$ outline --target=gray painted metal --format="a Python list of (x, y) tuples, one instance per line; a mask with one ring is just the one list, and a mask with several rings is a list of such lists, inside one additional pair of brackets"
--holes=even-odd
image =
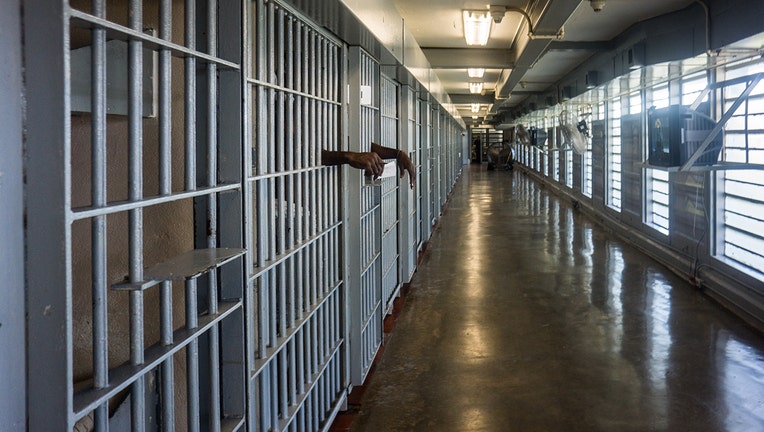
[[(0, 161), (0, 236), (3, 240), (3, 246), (0, 250), (0, 278), (3, 282), (5, 299), (0, 305), (0, 314), (3, 318), (0, 324), (0, 346), (4, 347), (0, 362), (0, 375), (4, 376), (5, 388), (14, 390), (0, 393), (0, 415), (6, 427), (12, 430), (23, 430), (26, 426), (26, 390), (24, 290), (23, 188), (22, 165), (22, 80), (21, 15), (17, 13), (4, 13), (0, 18), (0, 27), (4, 36), (0, 39), (0, 53), (4, 60), (0, 65), (0, 125), (4, 133), (0, 146), (3, 156)], [(20, 1), (12, 1), (5, 5), (9, 11), (20, 11)]]
[[(27, 377), (28, 413), (28, 426), (30, 430), (71, 429), (73, 397), (73, 386), (70, 367), (72, 361), (70, 277), (71, 251), (71, 231), (68, 221), (70, 186), (70, 134), (68, 72), (69, 23), (64, 20), (66, 6), (62, 2), (51, 4), (47, 1), (29, 0), (24, 2), (24, 54), (26, 73), (27, 125), (46, 125), (28, 129), (26, 137), (26, 228), (27, 340), (57, 342), (27, 344), (27, 367), (30, 372)], [(51, 75), (50, 64), (60, 65), (55, 74)]]
[[(350, 367), (350, 379), (352, 385), (362, 385), (374, 356), (381, 343), (382, 314), (381, 267), (379, 228), (381, 222), (380, 207), (380, 188), (366, 184), (361, 171), (355, 170), (349, 173), (346, 186), (348, 190), (346, 240), (346, 250), (359, 252), (347, 254), (347, 273)], [(375, 60), (367, 53), (358, 47), (350, 47), (348, 51), (348, 68), (349, 102), (348, 121), (349, 151), (367, 151), (371, 142), (379, 142), (379, 67)], [(370, 91), (371, 99), (367, 105), (361, 105), (362, 85)]]
[[(401, 219), (399, 200), (399, 176), (395, 176), (381, 179), (380, 191), (381, 197), (381, 222), (379, 227), (380, 231), (381, 261), (381, 283), (383, 307), (386, 315), (391, 311), (394, 299), (398, 296), (400, 287), (399, 270), (400, 265), (399, 240), (399, 233), (401, 229)], [(388, 77), (381, 75), (380, 84), (380, 145), (391, 148), (401, 148), (401, 143), (399, 139), (399, 89), (398, 84)]]
[(251, 21), (247, 27), (255, 37), (248, 47), (251, 69), (246, 72), (247, 104), (252, 112), (247, 118), (245, 129), (252, 138), (253, 160), (245, 165), (248, 175), (245, 234), (251, 245), (247, 269), (252, 289), (248, 290), (248, 337), (250, 341), (248, 382), (250, 430), (316, 430), (327, 422), (345, 398), (342, 374), (338, 373), (345, 347), (340, 325), (346, 308), (339, 306), (343, 282), (339, 271), (340, 257), (339, 167), (320, 167), (320, 150), (339, 150), (340, 93), (342, 74), (340, 44), (288, 6), (272, 2), (254, 2), (249, 5)]
[[(85, 11), (29, 0), (24, 2), (27, 114), (27, 127), (26, 246), (17, 235), (15, 253), (3, 262), (21, 260), (26, 247), (27, 316), (28, 340), (51, 342), (27, 344), (29, 429), (71, 430), (78, 421), (92, 418), (98, 431), (109, 430), (108, 405), (127, 391), (132, 430), (326, 430), (344, 404), (349, 386), (362, 381), (382, 340), (382, 287), (398, 286), (413, 273), (419, 246), (430, 235), (432, 209), (440, 209), (455, 178), (454, 153), (459, 127), (442, 113), (437, 121), (422, 122), (421, 112), (433, 117), (433, 106), (407, 91), (404, 97), (394, 80), (381, 80), (375, 58), (357, 48), (350, 49), (290, 7), (277, 2), (185, 2), (183, 20), (174, 20), (170, 0), (159, 1), (158, 37), (143, 33), (149, 2), (129, 1), (129, 25), (108, 21), (107, 1), (97, 0)], [(417, 188), (365, 186), (359, 171), (320, 165), (320, 150), (367, 150), (370, 140), (407, 150), (420, 171)], [(92, 115), (71, 117), (68, 51), (72, 34), (92, 45), (91, 78)], [(108, 39), (127, 41), (130, 82), (127, 117), (107, 116)], [(157, 54), (158, 118), (143, 118), (143, 67), (151, 51)], [(21, 224), (21, 153), (0, 167), (19, 174), (3, 186), (15, 187), (16, 211), (0, 214), (8, 229)], [(345, 102), (359, 100), (360, 85), (372, 88), (372, 104), (344, 111)], [(0, 331), (23, 335), (23, 317), (4, 322)], [(20, 101), (16, 100), (17, 113), (3, 118), (21, 137)], [(178, 31), (186, 34), (182, 46), (170, 40)], [(24, 406), (24, 394), (3, 401)], [(90, 317), (93, 329), (74, 331)], [(405, 102), (418, 115), (410, 116), (400, 106)], [(118, 146), (122, 152), (118, 163), (110, 152)], [(16, 90), (21, 89), (20, 69), (16, 69)], [(438, 160), (422, 156), (437, 150)], [(127, 134), (113, 134), (121, 126)]]

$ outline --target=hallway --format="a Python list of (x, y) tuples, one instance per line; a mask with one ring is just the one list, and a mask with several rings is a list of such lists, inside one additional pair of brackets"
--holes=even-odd
[(484, 166), (466, 166), (426, 251), (376, 370), (369, 380), (352, 431), (764, 431), (764, 337), (655, 262), (605, 231), (520, 172), (486, 171)]

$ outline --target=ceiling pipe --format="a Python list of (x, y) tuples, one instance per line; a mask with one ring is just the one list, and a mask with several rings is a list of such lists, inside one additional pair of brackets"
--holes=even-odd
[(711, 50), (710, 46), (711, 42), (711, 30), (710, 13), (708, 5), (704, 1), (700, 0), (694, 0), (694, 2), (700, 4), (704, 11), (705, 15), (705, 38), (706, 52), (707, 56), (711, 57), (715, 54)]
[[(527, 35), (527, 42), (523, 50), (515, 55), (514, 67), (511, 71), (503, 73), (497, 82), (496, 93), (497, 103), (501, 103), (508, 98), (512, 90), (523, 78), (526, 73), (535, 63), (556, 37), (556, 35), (561, 34), (563, 26), (579, 6), (583, 0), (551, 0), (543, 10), (532, 29), (534, 35), (544, 30), (548, 31), (555, 37), (541, 38), (540, 34), (532, 38)], [(530, 24), (530, 16), (527, 20)]]
[(513, 12), (521, 14), (525, 19), (528, 25), (528, 39), (562, 39), (564, 36), (564, 28), (560, 26), (560, 30), (554, 34), (548, 34), (537, 35), (533, 27), (532, 20), (526, 11), (520, 8), (512, 6), (496, 5), (489, 5), (489, 12), (496, 24), (501, 23), (505, 14), (508, 12)]

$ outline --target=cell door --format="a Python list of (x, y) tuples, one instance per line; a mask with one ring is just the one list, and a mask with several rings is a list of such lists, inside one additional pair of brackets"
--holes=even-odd
[(245, 423), (244, 353), (242, 349), (244, 311), (242, 185), (241, 2), (189, 1), (184, 2), (75, 0), (24, 3), (28, 125), (27, 202), (28, 412), (29, 430), (187, 430), (234, 430)]

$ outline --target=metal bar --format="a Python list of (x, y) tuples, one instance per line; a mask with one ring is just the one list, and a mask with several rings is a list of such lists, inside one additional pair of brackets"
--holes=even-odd
[(278, 281), (276, 277), (276, 268), (272, 268), (268, 273), (268, 300), (269, 338), (268, 346), (276, 346), (278, 342), (278, 305)]
[[(0, 190), (0, 221), (0, 236), (3, 240), (2, 261), (0, 268), (0, 278), (3, 284), (3, 300), (0, 304), (0, 314), (3, 318), (0, 340), (3, 350), (0, 372), (5, 389), (14, 389), (5, 393), (0, 404), (0, 416), (5, 427), (11, 430), (23, 430), (27, 425), (27, 414), (36, 411), (32, 400), (27, 401), (27, 396), (33, 392), (28, 389), (27, 351), (32, 351), (26, 339), (33, 308), (26, 309), (27, 295), (35, 292), (33, 287), (25, 285), (24, 271), (33, 264), (23, 262), (29, 245), (25, 240), (26, 200), (34, 201), (24, 196), (27, 180), (31, 174), (27, 169), (27, 157), (31, 150), (23, 148), (27, 144), (25, 126), (37, 123), (26, 123), (24, 115), (26, 95), (35, 93), (30, 89), (25, 89), (22, 68), (25, 47), (22, 42), (26, 25), (21, 12), (22, 0), (12, 0), (4, 3), (5, 9), (14, 12), (0, 15), (0, 27), (3, 33), (2, 42), (3, 61), (0, 65), (0, 93), (3, 101), (0, 105), (0, 128), (3, 132), (3, 154), (0, 160), (0, 170), (3, 174)], [(62, 74), (60, 66), (45, 71), (51, 81)], [(44, 150), (51, 152), (55, 147), (57, 163), (62, 164), (58, 146), (48, 144)], [(64, 282), (59, 280), (57, 287), (59, 291), (64, 291)], [(44, 28), (49, 38), (56, 29)], [(49, 397), (56, 397), (67, 389), (62, 388)], [(68, 113), (59, 113), (59, 120), (68, 117)], [(60, 346), (65, 341), (55, 340)], [(62, 105), (50, 103), (60, 109)], [(54, 63), (56, 59), (44, 59)], [(65, 141), (59, 137), (59, 141), (62, 145)], [(58, 80), (58, 85), (62, 84), (64, 80)], [(59, 252), (65, 248), (60, 244)], [(60, 55), (69, 51), (61, 50)], [(49, 287), (37, 287), (44, 290)]]
[[(188, 343), (186, 351), (187, 375), (187, 408), (188, 430), (195, 432), (200, 431), (200, 405), (199, 382), (199, 342), (196, 337)], [(185, 282), (186, 291), (185, 296), (186, 307), (185, 310), (186, 328), (190, 330), (196, 328), (199, 322), (198, 317), (197, 292), (197, 278), (192, 278)]]
[(277, 313), (278, 333), (279, 336), (284, 337), (287, 332), (287, 294), (286, 292), (288, 288), (286, 282), (286, 262), (278, 266), (274, 271), (277, 275), (276, 291), (277, 299), (277, 304), (276, 309), (272, 310), (275, 316)]
[(288, 208), (289, 204), (285, 199), (284, 195), (285, 189), (285, 180), (283, 176), (275, 177), (276, 186), (273, 203), (276, 207), (276, 211), (275, 224), (273, 228), (276, 232), (276, 247), (274, 256), (283, 254), (287, 251), (286, 244), (286, 233), (288, 221)]
[(277, 239), (277, 231), (276, 223), (277, 225), (278, 203), (276, 193), (276, 178), (270, 178), (267, 180), (268, 188), (268, 192), (266, 204), (269, 209), (269, 217), (268, 215), (269, 225), (265, 228), (267, 229), (269, 242), (268, 243), (269, 248), (267, 258), (271, 260), (276, 258), (278, 256)]
[[(185, 107), (184, 111), (185, 131), (185, 191), (191, 191), (196, 190), (196, 71), (196, 57), (189, 56), (184, 59), (184, 83)], [(184, 24), (185, 34), (185, 44), (191, 50), (196, 50), (196, 12), (194, 0), (185, 0), (185, 20)]]
[(292, 329), (295, 325), (297, 312), (296, 297), (297, 284), (295, 278), (295, 266), (296, 256), (292, 255), (284, 264), (286, 268), (286, 276), (285, 287), (288, 291), (287, 296), (287, 315), (288, 321), (286, 327)]
[[(143, 78), (143, 46), (141, 41), (130, 39), (128, 47), (128, 90), (129, 104), (128, 109), (129, 183), (128, 200), (133, 201), (142, 200), (143, 190), (143, 136), (142, 132)], [(130, 282), (143, 281), (143, 216), (142, 209), (131, 209), (129, 213), (129, 258)], [(143, 296), (142, 291), (134, 291), (130, 293), (131, 364), (138, 365), (144, 363)], [(131, 406), (132, 428), (136, 431), (143, 431), (145, 427), (145, 381), (142, 376), (134, 382), (131, 389)], [(138, 0), (131, 0), (129, 6), (129, 25), (133, 31), (142, 31), (142, 3)]]
[[(337, 101), (295, 89), (251, 78), (246, 78), (247, 83), (268, 89), (276, 90), (281, 92), (314, 100), (336, 106), (340, 106), (340, 102)], [(302, 66), (306, 68), (306, 65)]]
[(70, 219), (73, 221), (81, 220), (103, 215), (107, 215), (119, 213), (135, 209), (144, 208), (172, 202), (187, 200), (191, 198), (199, 197), (207, 195), (211, 193), (219, 193), (237, 190), (241, 188), (241, 183), (224, 184), (211, 188), (202, 188), (192, 191), (184, 192), (171, 195), (144, 199), (139, 199), (135, 201), (126, 201), (97, 208), (90, 207), (86, 208), (73, 209), (70, 214)]
[(220, 370), (219, 352), (220, 338), (219, 324), (211, 328), (209, 334), (209, 377), (210, 383), (209, 383), (211, 394), (209, 404), (209, 430), (219, 432), (221, 429), (221, 417)]
[(278, 368), (278, 383), (277, 392), (281, 397), (278, 398), (278, 404), (278, 408), (281, 413), (281, 418), (287, 418), (289, 407), (289, 399), (286, 397), (288, 384), (287, 379), (288, 370), (287, 365), (287, 350), (283, 349), (277, 356)]
[[(218, 78), (217, 63), (207, 63), (207, 83), (208, 87), (207, 100), (207, 187), (215, 187), (218, 176), (218, 129), (217, 116), (219, 99), (217, 82)], [(208, 354), (209, 368), (208, 372), (209, 376), (209, 430), (219, 432), (221, 427), (220, 362), (219, 349), (220, 345), (219, 326), (215, 325), (209, 330), (209, 350)], [(207, 48), (210, 55), (214, 57), (218, 57), (218, 2), (210, 0), (207, 4)], [(217, 234), (218, 230), (218, 202), (216, 194), (209, 194), (207, 207), (208, 247), (215, 248), (218, 244)], [(209, 272), (208, 312), (215, 315), (218, 311), (218, 300), (219, 284), (217, 271)]]
[(306, 333), (304, 325), (295, 336), (297, 340), (295, 358), (296, 356), (296, 368), (297, 374), (296, 379), (297, 389), (297, 393), (301, 395), (305, 393), (305, 388), (306, 380), (304, 375), (306, 366), (305, 359), (305, 341)]
[[(158, 109), (159, 133), (159, 186), (160, 195), (170, 195), (172, 191), (172, 175), (171, 158), (172, 136), (172, 87), (171, 50), (162, 47), (159, 51), (159, 63), (158, 67), (159, 79), (158, 86), (159, 90), (158, 99), (159, 105)], [(159, 37), (164, 40), (170, 41), (172, 37), (172, 6), (169, 0), (160, 0), (160, 22)]]
[[(174, 359), (171, 357), (162, 362), (161, 370), (161, 417), (163, 430), (171, 431), (175, 429), (174, 416)], [(163, 281), (160, 290), (160, 343), (165, 346), (173, 345), (173, 315), (172, 292), (172, 281)]]
[[(97, 216), (91, 221), (92, 243), (91, 253), (92, 267), (93, 343), (93, 387), (98, 388), (108, 387), (108, 293), (107, 270), (107, 221), (105, 216)], [(92, 29), (92, 56), (91, 67), (92, 85), (91, 96), (92, 118), (91, 128), (92, 190), (92, 205), (97, 208), (105, 205), (107, 200), (106, 121), (106, 37), (104, 29)], [(99, 431), (108, 431), (108, 404), (100, 404), (94, 414), (94, 428)], [(106, 13), (105, 0), (98, 0), (93, 3), (93, 12), (100, 17), (104, 17)]]
[[(328, 303), (331, 297), (327, 296), (321, 297), (316, 305), (312, 306), (305, 318), (299, 322), (295, 323), (295, 327), (288, 329), (286, 334), (277, 341), (277, 343), (268, 348), (266, 355), (262, 358), (255, 361), (255, 365), (251, 372), (251, 376), (256, 376), (262, 374), (263, 370), (268, 366), (275, 356), (285, 348), (289, 340), (304, 332), (310, 320), (314, 318), (318, 310)], [(338, 289), (337, 285), (332, 289)]]
[(285, 36), (285, 16), (284, 9), (280, 7), (276, 7), (276, 15), (274, 16), (275, 26), (272, 40), (274, 40), (276, 47), (275, 53), (276, 55), (275, 69), (276, 73), (276, 84), (283, 87), (285, 86), (285, 66), (284, 62)]
[(297, 349), (296, 344), (297, 334), (288, 341), (287, 352), (289, 353), (288, 360), (288, 375), (287, 379), (288, 385), (288, 398), (290, 405), (294, 406), (298, 394), (297, 391), (297, 375), (296, 366), (297, 368), (296, 353)]
[(149, 372), (190, 344), (190, 342), (197, 339), (202, 334), (206, 332), (214, 325), (233, 313), (239, 310), (241, 306), (241, 302), (227, 302), (221, 304), (220, 313), (216, 315), (204, 315), (195, 329), (180, 329), (174, 332), (174, 338), (177, 342), (170, 346), (164, 346), (160, 344), (153, 345), (144, 352), (146, 360), (143, 364), (135, 366), (128, 363), (111, 370), (109, 387), (102, 389), (92, 389), (77, 393), (73, 406), (73, 422), (83, 418), (99, 405), (118, 394)]
[(244, 102), (242, 115), (243, 119), (242, 174), (244, 181), (243, 211), (244, 219), (244, 246), (247, 250), (245, 261), (244, 300), (244, 361), (244, 403), (244, 418), (251, 429), (257, 426), (257, 410), (256, 405), (258, 397), (255, 380), (251, 379), (249, 373), (254, 367), (254, 361), (261, 354), (259, 332), (261, 330), (260, 297), (256, 284), (250, 283), (247, 276), (251, 273), (257, 263), (259, 247), (255, 237), (256, 230), (258, 230), (257, 189), (255, 183), (246, 179), (256, 173), (256, 156), (254, 149), (257, 144), (256, 134), (255, 117), (259, 112), (259, 108), (253, 108), (253, 100), (256, 89), (248, 82), (249, 77), (254, 77), (259, 65), (255, 61), (260, 42), (258, 20), (259, 5), (254, 2), (242, 2), (242, 35), (244, 72), (241, 77)]
[(259, 414), (259, 423), (261, 432), (270, 430), (270, 424), (269, 417), (270, 413), (269, 406), (270, 391), (269, 380), (269, 373), (266, 368), (260, 376), (259, 397), (260, 395)]
[(227, 69), (240, 70), (240, 65), (196, 51), (194, 47), (190, 46), (184, 47), (147, 34), (140, 30), (134, 30), (108, 21), (83, 12), (76, 9), (70, 8), (68, 11), (70, 15), (72, 25), (76, 27), (85, 28), (97, 27), (106, 29), (108, 39), (124, 40), (122, 41), (135, 40), (140, 41), (144, 43), (145, 48), (154, 50), (169, 49), (176, 57), (189, 58), (214, 63)]
[[(278, 416), (279, 407), (278, 386), (279, 382), (278, 377), (278, 358), (276, 357), (270, 362), (270, 366), (268, 370), (270, 386), (270, 391), (271, 391), (269, 404), (270, 412), (270, 423), (274, 426), (278, 424), (279, 414)], [(277, 430), (276, 426), (268, 430)]]
[(295, 317), (296, 321), (301, 321), (304, 317), (304, 311), (308, 310), (305, 304), (304, 288), (305, 284), (305, 280), (304, 257), (306, 253), (305, 249), (301, 249), (295, 254), (296, 270), (294, 288), (296, 298), (294, 299), (295, 305)]

